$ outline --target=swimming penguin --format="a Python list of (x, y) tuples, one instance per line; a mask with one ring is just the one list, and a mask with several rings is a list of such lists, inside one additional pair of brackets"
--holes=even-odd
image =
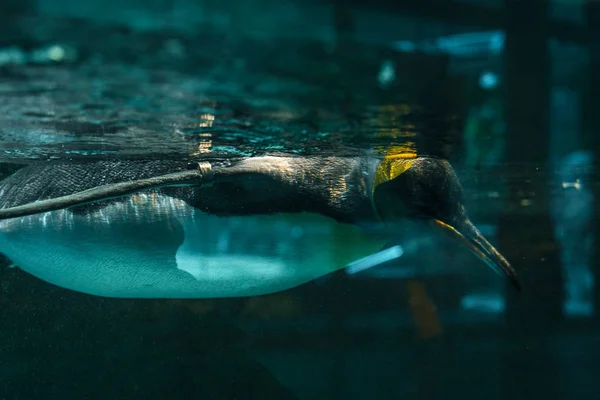
[(191, 164), (175, 161), (102, 161), (84, 164), (60, 164), (34, 165), (21, 169), (0, 183), (0, 250), (23, 270), (53, 284), (80, 292), (108, 297), (151, 298), (213, 298), (261, 295), (292, 288), (343, 268), (350, 262), (377, 252), (388, 246), (399, 221), (409, 219), (445, 233), (464, 245), (495, 271), (506, 276), (516, 288), (520, 288), (515, 272), (507, 261), (479, 232), (469, 219), (463, 203), (461, 185), (448, 161), (392, 148), (385, 153), (351, 157), (274, 154), (231, 161), (203, 161)]

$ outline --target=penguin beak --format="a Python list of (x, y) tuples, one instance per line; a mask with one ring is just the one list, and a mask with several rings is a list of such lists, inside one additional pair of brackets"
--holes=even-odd
[(454, 224), (453, 226), (436, 219), (431, 220), (430, 223), (435, 229), (441, 231), (462, 244), (483, 261), (498, 274), (506, 276), (517, 290), (521, 292), (521, 285), (518, 280), (516, 273), (509, 263), (481, 234), (471, 221), (465, 218), (464, 220)]

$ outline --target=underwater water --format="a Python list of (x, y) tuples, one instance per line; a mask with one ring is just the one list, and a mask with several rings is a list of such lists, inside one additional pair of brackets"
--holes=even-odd
[[(273, 195), (268, 182), (255, 191), (219, 198), (219, 191), (194, 211), (177, 192), (142, 192), (97, 209), (61, 210), (0, 222), (0, 399), (74, 398), (324, 399), (521, 399), (592, 399), (600, 393), (594, 378), (600, 370), (600, 327), (596, 309), (594, 244), (596, 175), (593, 171), (595, 153), (557, 134), (555, 126), (573, 127), (567, 111), (551, 118), (550, 139), (523, 139), (524, 146), (516, 146), (506, 131), (494, 74), (457, 74), (464, 62), (438, 53), (400, 51), (374, 43), (353, 43), (347, 47), (314, 38), (247, 36), (210, 30), (192, 35), (168, 30), (144, 31), (81, 19), (30, 15), (11, 20), (11, 35), (0, 44), (0, 203), (2, 209), (106, 184), (180, 171), (201, 161), (225, 168), (269, 156), (353, 160), (394, 151), (450, 161), (464, 189), (464, 204), (474, 225), (513, 266), (523, 287), (520, 293), (465, 247), (430, 227), (405, 222), (395, 228), (393, 246), (378, 254), (387, 241), (366, 239), (360, 231), (317, 214), (270, 215), (245, 211), (247, 197)], [(523, 160), (513, 150), (538, 141), (550, 146)], [(554, 91), (551, 106), (569, 111), (569, 92)], [(206, 211), (232, 208), (241, 214), (229, 219)], [(349, 180), (322, 189), (333, 198)], [(485, 56), (485, 69), (495, 69), (495, 54)], [(302, 208), (302, 191), (294, 204), (283, 204), (290, 209)], [(11, 181), (11, 176), (31, 170), (26, 180)], [(360, 264), (351, 263), (371, 254), (380, 255)]]

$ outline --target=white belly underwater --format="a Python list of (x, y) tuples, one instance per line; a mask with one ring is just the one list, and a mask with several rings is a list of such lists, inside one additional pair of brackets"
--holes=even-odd
[(10, 258), (19, 268), (47, 282), (76, 291), (99, 296), (131, 298), (210, 298), (248, 296), (272, 293), (297, 286), (341, 268), (347, 263), (379, 250), (383, 243), (369, 238), (353, 225), (341, 224), (327, 217), (315, 214), (280, 214), (219, 217), (194, 209), (182, 201), (158, 194), (139, 194), (96, 211), (79, 215), (63, 210), (8, 220), (0, 221), (0, 251)]

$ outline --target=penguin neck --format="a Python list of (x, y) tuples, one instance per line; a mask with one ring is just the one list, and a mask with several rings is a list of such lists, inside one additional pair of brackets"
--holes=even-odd
[(378, 220), (383, 223), (384, 219), (381, 214), (376, 205), (374, 194), (377, 187), (381, 184), (387, 182), (396, 178), (411, 168), (414, 162), (418, 157), (416, 150), (410, 142), (408, 145), (391, 146), (385, 149), (379, 148), (372, 151), (371, 156), (371, 161), (369, 164), (369, 175), (368, 189), (369, 197), (372, 209)]

